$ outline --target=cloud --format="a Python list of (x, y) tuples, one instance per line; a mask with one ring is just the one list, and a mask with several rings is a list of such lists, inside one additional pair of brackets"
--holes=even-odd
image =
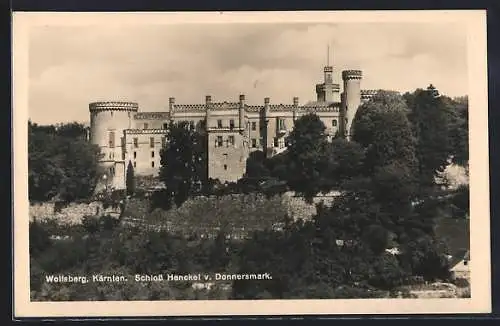
[(32, 30), (29, 51), (29, 112), (31, 120), (41, 123), (88, 120), (88, 102), (102, 100), (127, 100), (139, 102), (141, 110), (165, 110), (169, 97), (174, 96), (179, 103), (201, 103), (208, 93), (218, 100), (236, 101), (240, 93), (246, 94), (249, 103), (261, 104), (264, 97), (271, 97), (272, 102), (290, 103), (295, 95), (303, 102), (315, 99), (315, 84), (322, 80), (322, 69), (326, 62), (327, 44), (331, 45), (331, 60), (337, 72), (335, 79), (340, 84), (340, 71), (344, 69), (362, 69), (364, 76), (362, 88), (379, 88), (409, 91), (434, 83), (442, 93), (454, 96), (467, 94), (466, 40), (464, 27), (460, 25), (442, 24), (305, 24), (301, 24), (163, 25), (128, 27), (113, 26), (105, 28), (101, 26), (67, 27), (48, 26)]

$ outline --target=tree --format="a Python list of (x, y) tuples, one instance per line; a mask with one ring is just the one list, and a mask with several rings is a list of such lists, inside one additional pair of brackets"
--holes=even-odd
[(402, 255), (400, 256), (401, 264), (410, 270), (413, 275), (423, 276), (425, 280), (433, 281), (437, 279), (446, 280), (451, 276), (449, 262), (441, 245), (433, 236), (426, 236), (408, 242), (402, 245)]
[(325, 178), (324, 171), (328, 168), (327, 141), (327, 137), (325, 133), (325, 126), (316, 114), (311, 113), (301, 117), (296, 121), (293, 129), (290, 133), (288, 140), (288, 150), (287, 155), (288, 163), (287, 180), (290, 188), (303, 195), (306, 199), (311, 200), (314, 195), (321, 191), (325, 190)]
[(92, 195), (96, 186), (99, 173), (97, 163), (99, 155), (99, 151), (98, 147), (80, 139), (72, 140), (64, 137), (61, 148), (65, 151), (64, 160), (65, 177), (60, 186), (60, 191), (61, 199), (67, 202), (83, 198), (87, 198)]
[(70, 123), (60, 124), (55, 126), (55, 133), (60, 136), (67, 138), (69, 138), (85, 140), (87, 135), (87, 128), (83, 124), (76, 122), (72, 122)]
[(469, 133), (468, 118), (468, 97), (466, 96), (452, 99), (443, 96), (443, 99), (448, 117), (449, 126), (448, 127), (449, 137), (451, 149), (450, 155), (452, 156), (452, 163), (467, 167), (469, 159), (469, 146), (468, 137)]
[(416, 140), (415, 152), (418, 162), (418, 171), (420, 183), (422, 187), (432, 187), (438, 172), (442, 172), (448, 164), (451, 152), (450, 130), (449, 129), (450, 117), (446, 110), (445, 101), (431, 84), (426, 90), (418, 89), (413, 94), (405, 94), (406, 101), (410, 110), (409, 117), (412, 127), (413, 134)]
[(382, 205), (386, 211), (403, 216), (410, 212), (412, 207), (412, 201), (417, 197), (417, 190), (416, 181), (412, 172), (407, 166), (398, 162), (395, 162), (388, 165), (376, 168), (372, 180), (372, 187), (375, 200)]
[(99, 148), (89, 143), (83, 139), (60, 135), (56, 134), (56, 128), (52, 126), (39, 126), (29, 122), (28, 127), (29, 132), (28, 139), (28, 168), (29, 196), (30, 200), (38, 200), (42, 201), (51, 199), (57, 196), (61, 199), (68, 202), (76, 199), (87, 198), (92, 194), (97, 183), (98, 173), (97, 165), (99, 153)]
[(264, 152), (260, 151), (254, 151), (249, 154), (246, 163), (246, 167), (245, 178), (253, 179), (258, 180), (269, 177), (271, 173), (266, 165), (266, 157)]
[(406, 166), (411, 171), (416, 171), (417, 165), (417, 161), (415, 155), (415, 140), (412, 134), (411, 126), (407, 116), (407, 107), (405, 102), (402, 97), (391, 92), (384, 92), (380, 91), (371, 100), (361, 105), (353, 122), (353, 134), (352, 139), (361, 145), (366, 151), (364, 167), (367, 175), (373, 174), (377, 168), (392, 164), (396, 162)]
[(453, 197), (450, 199), (451, 203), (453, 217), (458, 218), (465, 218), (469, 216), (470, 212), (470, 194), (469, 185), (460, 185), (457, 190)]
[(331, 188), (338, 186), (342, 181), (351, 178), (361, 175), (363, 171), (363, 164), (365, 157), (365, 151), (359, 144), (354, 141), (348, 141), (343, 138), (336, 138), (327, 146), (329, 163), (328, 172), (328, 178), (331, 183)]
[(126, 180), (126, 184), (127, 194), (129, 195), (133, 195), (135, 192), (135, 180), (134, 169), (131, 161), (129, 161), (127, 168)]
[(172, 196), (177, 206), (179, 206), (190, 196), (201, 191), (208, 180), (207, 161), (207, 154), (208, 156), (206, 135), (197, 131), (186, 122), (174, 123), (173, 121), (169, 126), (167, 134), (167, 143), (160, 153), (161, 157), (161, 164), (159, 176), (161, 181), (165, 184), (167, 190)]

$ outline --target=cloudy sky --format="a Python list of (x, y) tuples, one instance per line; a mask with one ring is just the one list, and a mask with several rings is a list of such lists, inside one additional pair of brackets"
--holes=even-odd
[(315, 99), (315, 83), (320, 82), (327, 55), (327, 44), (331, 44), (331, 52), (336, 82), (341, 83), (340, 71), (344, 69), (362, 69), (364, 75), (362, 89), (387, 89), (407, 91), (433, 83), (441, 92), (451, 96), (467, 95), (467, 67), (465, 26), (456, 24), (381, 23), (361, 24), (357, 23), (327, 24), (254, 24), (234, 24), (127, 26), (118, 27), (100, 26), (36, 27), (30, 32), (29, 51), (29, 114), (32, 121), (42, 124), (75, 121), (85, 122), (89, 120), (88, 103), (93, 101), (116, 100), (137, 101), (142, 111), (166, 111), (169, 97), (174, 96), (178, 103), (203, 103), (206, 94), (211, 94), (214, 101), (237, 101), (239, 94), (244, 93), (251, 104), (262, 104), (264, 97), (270, 97), (272, 103), (292, 103), (293, 96), (298, 96), (301, 103)]

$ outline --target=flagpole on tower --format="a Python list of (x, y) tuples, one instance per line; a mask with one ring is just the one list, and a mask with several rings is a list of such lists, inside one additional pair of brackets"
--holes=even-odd
[(330, 52), (330, 46), (328, 43), (327, 48), (327, 66), (329, 66)]

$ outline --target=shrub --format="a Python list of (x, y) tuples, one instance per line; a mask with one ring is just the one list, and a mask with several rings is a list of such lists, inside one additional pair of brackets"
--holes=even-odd
[(470, 284), (468, 280), (464, 278), (455, 278), (457, 279), (453, 280), (453, 284), (455, 285), (459, 288), (466, 288), (470, 286)]
[(42, 252), (49, 248), (52, 243), (50, 239), (50, 234), (41, 222), (35, 222), (30, 222), (29, 229), (29, 248), (30, 254), (34, 257), (38, 256)]
[(87, 232), (92, 234), (98, 232), (100, 229), (100, 225), (99, 218), (96, 216), (84, 216), (82, 219), (82, 225)]

